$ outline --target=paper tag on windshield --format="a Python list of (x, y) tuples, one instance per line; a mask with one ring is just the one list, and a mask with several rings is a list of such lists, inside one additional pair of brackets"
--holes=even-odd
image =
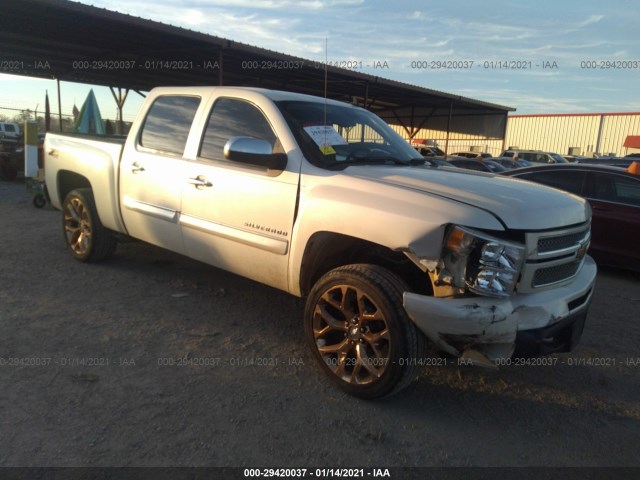
[(335, 150), (330, 146), (335, 145), (345, 145), (349, 143), (330, 125), (319, 125), (315, 126), (308, 126), (303, 128), (318, 146), (324, 155), (334, 154)]

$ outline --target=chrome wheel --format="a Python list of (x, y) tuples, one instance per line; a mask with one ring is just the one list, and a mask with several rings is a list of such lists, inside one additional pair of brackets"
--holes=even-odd
[(85, 262), (94, 262), (103, 260), (111, 256), (115, 250), (117, 241), (113, 234), (103, 226), (98, 215), (91, 189), (82, 188), (71, 191), (67, 196), (62, 206), (62, 224), (64, 237), (71, 253), (77, 260)]
[(392, 395), (408, 385), (416, 376), (418, 362), (411, 361), (423, 355), (424, 339), (408, 317), (403, 307), (402, 294), (410, 288), (399, 276), (384, 267), (370, 264), (351, 264), (335, 268), (326, 273), (315, 282), (308, 295), (305, 310), (305, 336), (319, 367), (327, 376), (330, 382), (347, 393), (365, 399), (371, 399)]
[(336, 376), (347, 383), (359, 385), (366, 385), (380, 378), (389, 364), (391, 345), (391, 336), (387, 321), (381, 309), (366, 292), (359, 288), (347, 285), (337, 285), (323, 293), (316, 305), (313, 316), (313, 333), (317, 349), (323, 361)]
[(67, 202), (65, 206), (63, 215), (64, 229), (68, 245), (75, 255), (84, 256), (89, 252), (91, 246), (92, 236), (90, 213), (88, 209), (80, 199), (76, 197)]

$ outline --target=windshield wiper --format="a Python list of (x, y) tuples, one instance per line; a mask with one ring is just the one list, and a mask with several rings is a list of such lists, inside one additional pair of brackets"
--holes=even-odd
[(325, 164), (325, 167), (331, 169), (340, 169), (348, 167), (346, 166), (359, 165), (373, 165), (391, 163), (397, 165), (407, 166), (418, 165), (423, 165), (426, 161), (422, 158), (413, 158), (406, 161), (397, 159), (397, 158), (389, 156), (382, 156), (368, 157), (364, 156), (348, 160), (336, 161)]

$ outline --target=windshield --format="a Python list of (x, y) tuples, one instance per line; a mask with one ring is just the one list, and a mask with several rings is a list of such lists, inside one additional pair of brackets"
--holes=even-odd
[(566, 159), (558, 154), (552, 153), (549, 154), (555, 159), (556, 163), (568, 163)]
[(281, 101), (276, 103), (301, 147), (307, 159), (312, 163), (323, 168), (344, 168), (349, 165), (358, 164), (376, 164), (387, 163), (408, 165), (424, 162), (424, 158), (405, 140), (388, 126), (384, 121), (369, 111), (349, 105), (340, 105), (301, 101)]

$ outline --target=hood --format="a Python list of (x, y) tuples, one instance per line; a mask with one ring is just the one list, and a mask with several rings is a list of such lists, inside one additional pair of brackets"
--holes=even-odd
[(527, 230), (540, 230), (564, 227), (585, 222), (590, 218), (591, 212), (588, 203), (579, 197), (556, 189), (513, 178), (460, 169), (459, 170), (424, 167), (353, 166), (347, 168), (344, 173), (359, 179), (427, 193), (477, 207), (491, 213), (502, 221), (508, 229)]

